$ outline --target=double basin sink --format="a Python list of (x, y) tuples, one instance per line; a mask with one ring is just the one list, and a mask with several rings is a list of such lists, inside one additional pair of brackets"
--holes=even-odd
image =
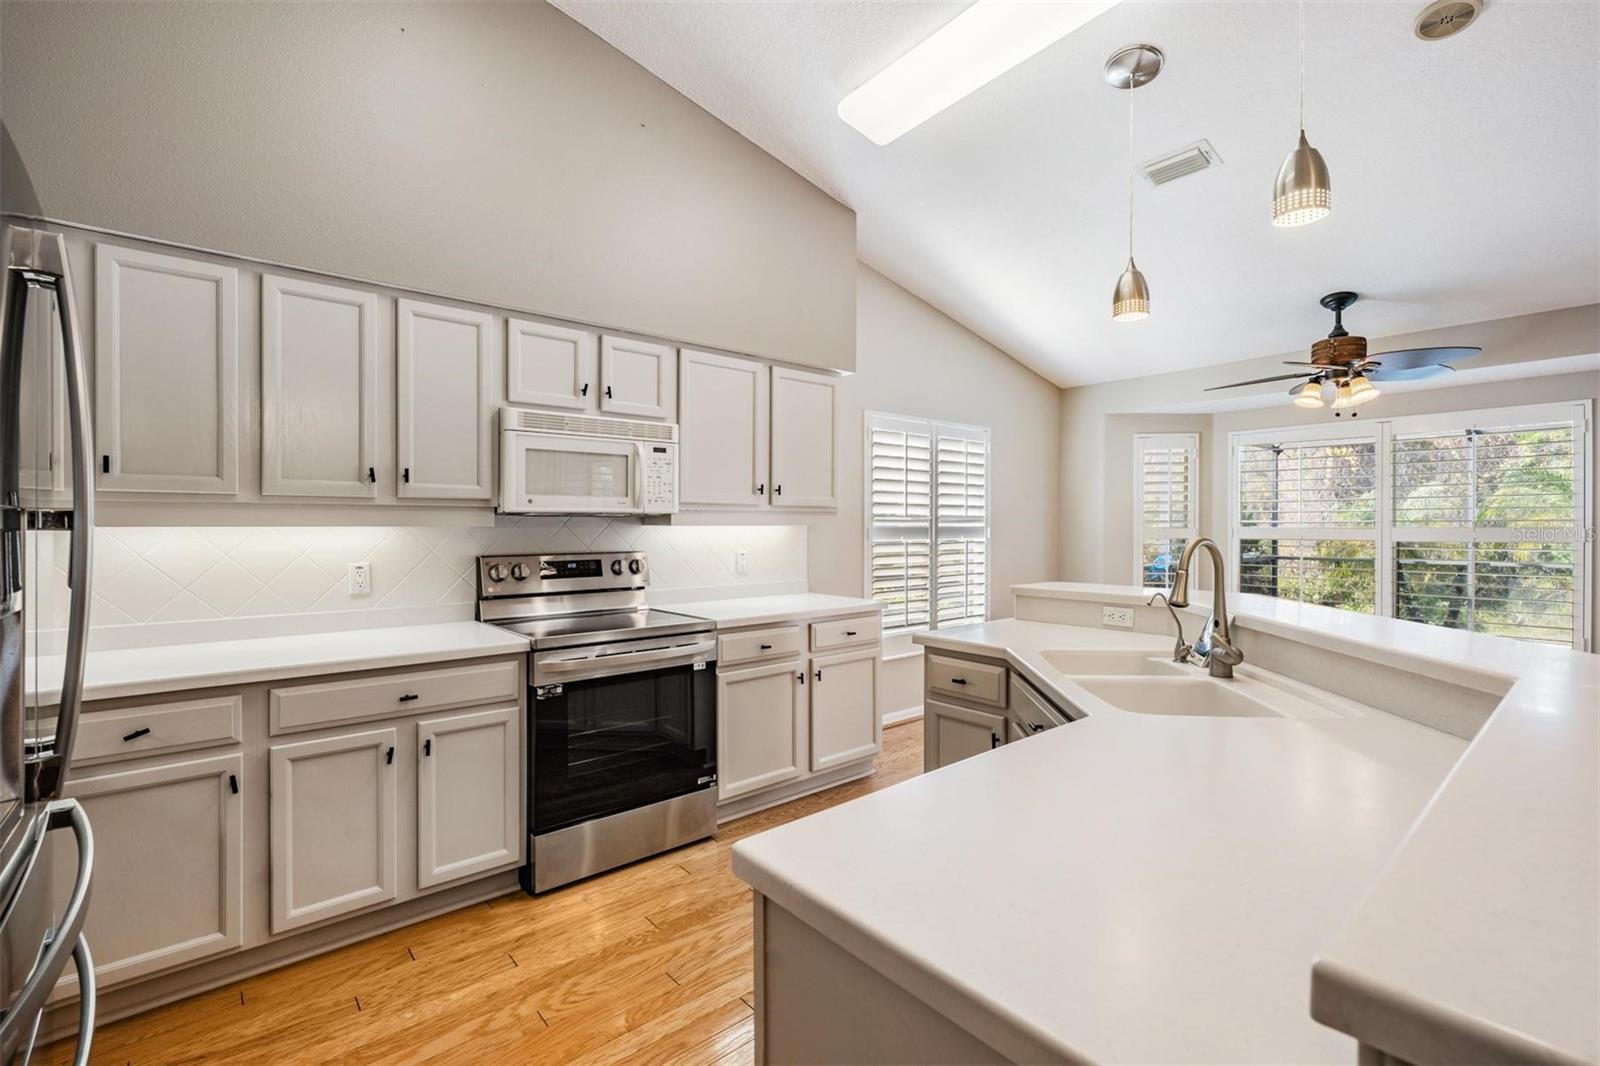
[(1202, 667), (1172, 661), (1170, 657), (1146, 651), (1045, 650), (1040, 655), (1091, 696), (1119, 710), (1138, 714), (1167, 716), (1313, 719), (1343, 717), (1326, 695), (1304, 685), (1255, 670), (1237, 670), (1234, 679), (1211, 678)]

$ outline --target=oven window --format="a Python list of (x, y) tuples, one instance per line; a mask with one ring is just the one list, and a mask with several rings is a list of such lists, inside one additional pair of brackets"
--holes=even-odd
[(682, 666), (564, 684), (562, 694), (534, 700), (533, 819), (535, 833), (541, 834), (695, 791), (715, 772), (715, 672), (710, 668)]
[(529, 448), (523, 453), (525, 493), (530, 496), (583, 498), (614, 498), (627, 496), (631, 482), (629, 474), (630, 455), (624, 454), (552, 450)]

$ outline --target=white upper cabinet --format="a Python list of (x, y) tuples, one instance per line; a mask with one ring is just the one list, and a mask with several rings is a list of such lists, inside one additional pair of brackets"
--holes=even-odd
[(774, 367), (771, 371), (771, 503), (773, 507), (829, 509), (837, 507), (836, 404), (838, 378)]
[(675, 350), (669, 345), (608, 335), (601, 338), (600, 365), (601, 393), (599, 410), (620, 416), (669, 420), (675, 417), (677, 409), (677, 359)]
[(406, 299), (398, 300), (397, 421), (399, 481), (397, 493), (400, 497), (485, 500), (491, 498), (492, 376), (495, 320), (488, 313)]
[(375, 491), (375, 420), (377, 400), (375, 330), (379, 304), (376, 294), (267, 274), (262, 281), (262, 493), (268, 495), (371, 497)]
[(769, 367), (757, 361), (683, 349), (680, 361), (680, 448), (679, 493), (681, 505), (726, 508), (758, 508), (765, 505), (768, 482)]
[(99, 489), (233, 494), (238, 491), (238, 409), (237, 270), (206, 262), (101, 244), (96, 245), (96, 439), (100, 455)]
[(528, 404), (584, 411), (598, 410), (599, 401), (598, 358), (598, 338), (593, 332), (523, 319), (510, 318), (507, 331), (508, 399), (511, 404)]

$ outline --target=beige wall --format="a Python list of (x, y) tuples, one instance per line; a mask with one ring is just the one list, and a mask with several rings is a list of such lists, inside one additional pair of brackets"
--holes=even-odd
[[(1062, 394), (1062, 455), (1060, 572), (1064, 580), (1131, 582), (1134, 521), (1131, 478), (1133, 434), (1147, 432), (1199, 432), (1201, 440), (1201, 531), (1222, 541), (1227, 533), (1228, 435), (1237, 431), (1328, 422), (1329, 412), (1298, 409), (1287, 402), (1285, 382), (1247, 391), (1275, 397), (1273, 403), (1238, 411), (1200, 413), (1190, 410), (1206, 385), (1288, 371), (1280, 360), (1299, 356), (1288, 353), (1185, 374), (1128, 380), (1065, 390)], [(1481, 345), (1485, 350), (1476, 363), (1502, 376), (1499, 380), (1413, 391), (1392, 391), (1364, 410), (1369, 418), (1503, 407), (1566, 400), (1600, 400), (1600, 370), (1547, 373), (1551, 368), (1594, 367), (1600, 348), (1600, 306), (1588, 306), (1371, 341), (1373, 351), (1449, 343)], [(1590, 432), (1590, 470), (1600, 470), (1600, 433)], [(1592, 568), (1593, 603), (1600, 604), (1600, 567)]]
[(860, 596), (864, 585), (865, 538), (863, 496), (864, 411), (874, 411), (985, 426), (991, 430), (992, 571), (990, 577), (991, 615), (999, 617), (1011, 615), (1010, 585), (1054, 578), (1058, 489), (1059, 389), (869, 267), (858, 266), (858, 372), (843, 382), (840, 397), (840, 506), (837, 514), (812, 517), (808, 542), (812, 590)]
[(358, 4), (130, 3), (11, 3), (0, 4), (0, 116), (5, 128), (0, 200), (8, 210), (127, 232), (399, 287), (817, 366), (852, 368), (855, 340), (855, 215), (561, 13), (542, 3)]

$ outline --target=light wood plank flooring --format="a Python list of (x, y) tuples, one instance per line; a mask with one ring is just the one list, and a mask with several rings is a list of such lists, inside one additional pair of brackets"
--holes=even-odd
[[(722, 826), (714, 838), (535, 899), (518, 893), (420, 923), (101, 1028), (95, 1036), (93, 1062), (110, 1064), (298, 1063), (657, 1063), (728, 1064), (753, 1062), (752, 913), (749, 889), (730, 872), (729, 850), (735, 840), (914, 776), (922, 769), (922, 724), (914, 721), (888, 729), (875, 775)], [(57, 1042), (36, 1059), (51, 1065), (70, 1062), (70, 1046)]]

